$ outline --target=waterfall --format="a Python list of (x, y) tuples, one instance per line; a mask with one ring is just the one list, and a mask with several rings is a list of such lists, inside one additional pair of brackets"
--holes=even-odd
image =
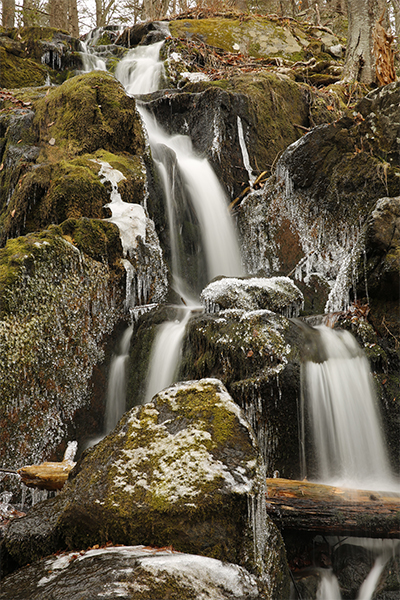
[(317, 593), (316, 600), (341, 600), (341, 596), (338, 581), (336, 577), (331, 570), (324, 570), (320, 571), (321, 579), (319, 587)]
[(119, 350), (113, 357), (111, 362), (108, 382), (105, 417), (105, 433), (112, 431), (125, 411), (127, 378), (126, 375), (126, 365), (129, 354), (130, 343), (134, 327), (130, 326), (125, 331), (121, 340)]
[[(150, 400), (156, 392), (173, 383), (179, 361), (186, 323), (190, 317), (190, 307), (196, 307), (195, 295), (214, 277), (219, 275), (236, 276), (243, 274), (239, 248), (233, 223), (229, 215), (226, 194), (207, 160), (196, 155), (189, 137), (182, 135), (168, 135), (141, 103), (137, 104), (147, 132), (154, 163), (159, 173), (167, 206), (171, 247), (171, 264), (174, 288), (188, 307), (183, 318), (174, 323), (168, 322), (162, 325), (156, 337), (151, 355), (147, 386), (146, 401)], [(157, 91), (164, 72), (163, 63), (158, 59), (163, 41), (147, 46), (139, 46), (130, 51), (120, 62), (115, 73), (129, 95), (138, 95)], [(198, 254), (205, 257), (205, 265), (198, 267), (196, 281), (185, 282), (185, 271), (183, 265), (187, 259), (182, 254), (178, 238), (183, 224), (179, 220), (179, 199), (183, 199), (185, 206), (189, 206), (194, 214), (200, 228), (202, 247)]]
[[(311, 425), (315, 456), (318, 464), (317, 479), (325, 483), (363, 489), (386, 490), (394, 491), (399, 488), (392, 475), (382, 432), (382, 427), (368, 361), (352, 335), (346, 331), (335, 331), (327, 327), (317, 327), (321, 357), (320, 362), (307, 361), (303, 367), (304, 391), (307, 400), (308, 414)], [(305, 433), (303, 428), (303, 448), (305, 439)]]
[(190, 309), (180, 309), (185, 313), (181, 320), (171, 321), (165, 322), (161, 325), (151, 352), (149, 373), (145, 398), (145, 402), (149, 402), (157, 392), (169, 386), (174, 381), (177, 367), (180, 360), (181, 348), (186, 325), (191, 315)]

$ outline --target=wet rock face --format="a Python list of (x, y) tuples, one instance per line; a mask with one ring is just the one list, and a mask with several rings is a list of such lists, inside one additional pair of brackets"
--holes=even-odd
[[(172, 545), (175, 549), (210, 556), (239, 564), (262, 576), (266, 598), (287, 598), (288, 580), (280, 534), (264, 512), (264, 484), (262, 462), (252, 430), (222, 384), (215, 379), (176, 385), (156, 395), (151, 403), (137, 407), (126, 413), (115, 430), (84, 456), (59, 496), (48, 502), (49, 519), (43, 519), (46, 509), (46, 502), (33, 508), (25, 518), (11, 524), (4, 543), (9, 563), (23, 564), (60, 547), (87, 548), (90, 544), (107, 542), (164, 546)], [(252, 517), (248, 522), (248, 509)]]
[[(369, 217), (380, 197), (398, 197), (399, 171), (398, 153), (390, 151), (385, 141), (384, 131), (390, 122), (396, 131), (398, 120), (398, 86), (390, 84), (371, 97), (370, 103), (377, 109), (369, 121), (356, 109), (352, 118), (346, 117), (334, 123), (317, 127), (288, 148), (278, 161), (275, 180), (271, 179), (261, 192), (253, 192), (242, 202), (239, 212), (239, 228), (242, 234), (244, 260), (249, 273), (263, 272), (270, 275), (291, 273), (303, 292), (306, 300), (305, 311), (313, 313), (325, 294), (325, 311), (343, 310), (350, 302), (350, 289), (360, 292), (365, 270), (360, 260), (363, 251), (365, 231)], [(387, 213), (387, 221), (395, 219)], [(392, 251), (390, 261), (396, 262)], [(370, 249), (371, 255), (378, 251)], [(388, 287), (388, 295), (392, 294)]]
[(182, 353), (182, 361), (179, 374), (180, 378), (198, 377), (217, 377), (223, 381), (235, 401), (244, 411), (256, 434), (267, 468), (267, 475), (271, 477), (276, 469), (281, 477), (300, 478), (298, 429), (296, 417), (300, 395), (300, 356), (304, 341), (301, 330), (284, 317), (265, 310), (248, 311), (236, 309), (226, 309), (214, 315), (208, 314), (194, 318), (187, 324)]
[(277, 154), (298, 138), (299, 133), (294, 124), (308, 126), (308, 106), (305, 90), (293, 82), (269, 73), (249, 74), (245, 74), (234, 77), (229, 81), (196, 83), (189, 83), (180, 92), (171, 89), (166, 96), (164, 93), (155, 93), (147, 106), (150, 111), (157, 114), (158, 121), (169, 133), (190, 134), (196, 152), (207, 157), (233, 199), (249, 184), (249, 174), (242, 154), (239, 130), (240, 126), (243, 133), (243, 140), (250, 158), (250, 167), (255, 177), (276, 159)]
[(129, 546), (115, 547), (110, 546), (102, 548), (48, 557), (32, 565), (26, 567), (2, 581), (1, 600), (39, 600), (56, 596), (58, 600), (91, 600), (95, 598), (149, 600), (195, 600), (199, 598), (212, 598), (216, 600), (229, 600), (233, 598), (240, 600), (257, 600), (266, 597), (258, 587), (257, 578), (241, 567), (207, 557), (184, 554), (168, 549), (146, 548), (142, 546)]
[(366, 251), (368, 290), (369, 296), (380, 297), (384, 300), (398, 300), (400, 287), (400, 197), (393, 198), (383, 198), (379, 200), (371, 214), (366, 233)]

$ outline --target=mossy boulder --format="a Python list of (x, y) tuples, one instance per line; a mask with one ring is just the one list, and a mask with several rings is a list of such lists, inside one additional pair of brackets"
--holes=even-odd
[(113, 152), (127, 151), (131, 154), (142, 154), (145, 147), (140, 121), (136, 108), (135, 100), (126, 95), (122, 87), (110, 73), (97, 71), (75, 77), (65, 82), (60, 86), (51, 90), (45, 98), (38, 100), (35, 106), (35, 123), (38, 129), (40, 144), (47, 144), (54, 138), (54, 145), (77, 154), (94, 152), (100, 148)]
[(56, 595), (58, 600), (91, 600), (95, 597), (106, 597), (111, 600), (123, 597), (132, 600), (192, 600), (203, 598), (213, 598), (217, 600), (260, 600), (267, 596), (258, 590), (257, 578), (242, 567), (206, 557), (180, 553), (172, 549), (146, 548), (142, 546), (115, 546), (109, 545), (107, 547), (50, 556), (24, 568), (2, 580), (2, 589), (0, 599), (27, 600), (38, 600)]
[[(263, 597), (273, 599), (288, 598), (288, 574), (281, 535), (265, 514), (265, 488), (262, 460), (252, 430), (241, 412), (218, 379), (178, 384), (156, 395), (151, 403), (139, 406), (126, 413), (114, 431), (82, 457), (59, 496), (32, 509), (27, 516), (11, 524), (3, 545), (9, 561), (24, 564), (59, 547), (82, 549), (111, 540), (115, 543), (172, 546), (178, 550), (212, 557), (244, 566), (261, 578)], [(49, 517), (45, 522), (41, 521), (46, 511)]]
[(213, 313), (226, 309), (236, 309), (249, 310), (265, 309), (282, 314), (289, 317), (298, 315), (303, 303), (303, 295), (290, 278), (280, 277), (273, 278), (250, 278), (246, 279), (224, 278), (211, 282), (202, 292), (200, 298), (205, 307), (207, 312)]
[[(2, 291), (0, 305), (0, 376), (3, 383), (0, 403), (1, 447), (2, 465), (10, 467), (41, 461), (51, 455), (66, 433), (66, 427), (72, 422), (75, 411), (89, 401), (91, 379), (94, 367), (103, 360), (105, 339), (121, 316), (121, 300), (116, 302), (120, 295), (118, 287), (114, 285), (106, 262), (93, 260), (60, 235), (61, 231), (54, 229), (10, 240), (0, 252), (0, 287)], [(103, 238), (109, 233), (113, 226), (104, 223)]]
[(81, 45), (79, 40), (70, 36), (65, 32), (49, 27), (38, 27), (33, 26), (12, 29), (3, 31), (0, 35), (0, 52), (2, 68), (0, 74), (0, 87), (5, 87), (10, 89), (44, 85), (46, 81), (60, 83), (78, 69), (82, 68), (82, 61), (80, 53)]
[[(299, 23), (292, 23), (282, 20), (266, 17), (254, 17), (242, 19), (237, 18), (185, 19), (170, 22), (169, 27), (172, 36), (179, 38), (199, 39), (207, 44), (233, 53), (237, 52), (257, 58), (272, 56), (278, 56), (300, 60), (306, 56), (305, 50), (315, 38), (306, 32)], [(329, 45), (333, 45), (332, 39), (337, 45), (338, 39), (332, 35), (329, 39)]]
[(216, 377), (223, 381), (236, 403), (243, 409), (255, 432), (265, 460), (268, 476), (272, 477), (275, 470), (280, 472), (281, 477), (300, 478), (298, 425), (297, 420), (297, 407), (300, 397), (300, 363), (303, 353), (304, 337), (300, 328), (284, 317), (267, 310), (258, 309), (253, 311), (226, 309), (214, 315), (208, 314), (194, 317), (187, 323), (182, 351), (182, 360), (178, 376), (182, 379), (193, 377)]

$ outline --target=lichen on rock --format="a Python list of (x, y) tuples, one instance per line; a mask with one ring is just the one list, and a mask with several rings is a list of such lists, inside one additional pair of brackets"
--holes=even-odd
[[(21, 565), (39, 556), (43, 546), (47, 550), (55, 544), (78, 548), (111, 540), (115, 543), (172, 546), (178, 550), (211, 557), (241, 565), (259, 577), (264, 599), (287, 598), (288, 581), (284, 550), (279, 533), (266, 515), (264, 503), (265, 485), (263, 464), (253, 432), (241, 411), (218, 380), (208, 379), (201, 381), (178, 384), (156, 395), (151, 403), (136, 407), (125, 414), (115, 430), (83, 456), (59, 496), (49, 502), (50, 520), (44, 529), (40, 530), (40, 518), (45, 504), (32, 509), (26, 518), (13, 522), (4, 544), (8, 555)], [(252, 518), (249, 523), (248, 509)]]

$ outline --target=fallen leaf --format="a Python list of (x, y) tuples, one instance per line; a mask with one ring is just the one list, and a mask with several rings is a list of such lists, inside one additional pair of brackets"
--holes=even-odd
[(334, 111), (334, 107), (332, 105), (328, 105), (327, 108), (327, 110), (332, 111)]
[(54, 121), (50, 123), (46, 126), (48, 127), (52, 127), (50, 126), (54, 125), (55, 122)]
[(3, 162), (0, 166), (0, 171), (2, 171), (4, 167), (4, 163)]
[(11, 214), (12, 219), (15, 215), (16, 209), (13, 209), (11, 213)]
[(252, 350), (249, 350), (247, 354), (247, 357), (252, 357), (254, 353), (253, 352)]
[(51, 138), (49, 141), (49, 144), (52, 146), (54, 146), (56, 141), (55, 138)]
[(17, 144), (21, 143), (22, 141), (22, 139), (18, 140)]

